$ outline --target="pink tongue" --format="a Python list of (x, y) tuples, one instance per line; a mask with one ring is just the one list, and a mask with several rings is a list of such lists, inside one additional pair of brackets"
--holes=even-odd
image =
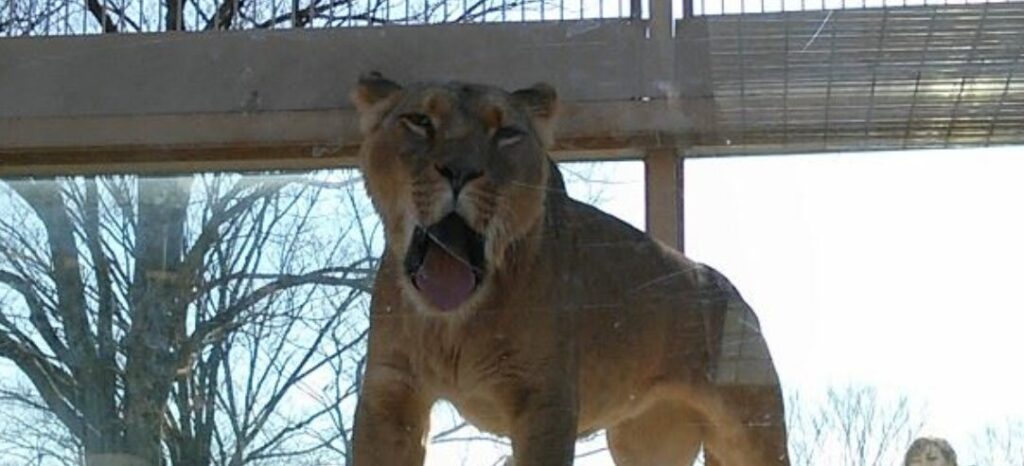
[(423, 263), (413, 277), (414, 284), (433, 304), (445, 311), (453, 310), (469, 298), (475, 286), (475, 279), (472, 269), (462, 261), (454, 257), (436, 244), (429, 244)]

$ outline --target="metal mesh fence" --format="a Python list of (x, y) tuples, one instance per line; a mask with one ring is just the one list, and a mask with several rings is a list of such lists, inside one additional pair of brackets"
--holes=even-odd
[(1021, 0), (674, 0), (674, 15), (677, 19), (689, 16), (700, 16), (789, 12), (835, 10), (870, 9), (887, 9), (926, 6), (941, 6), (1015, 2)]
[(967, 7), (939, 7), (924, 9), (883, 9), (708, 18), (711, 32), (705, 45), (709, 48), (713, 88), (722, 138), (734, 144), (780, 145), (810, 144), (819, 149), (893, 149), (991, 145), (1019, 143), (1024, 137), (1024, 78), (1021, 72), (1024, 55), (1024, 14), (1019, 3)]
[(637, 2), (633, 0), (257, 0), (2, 0), (0, 4), (0, 36), (32, 36), (73, 35), (122, 32), (126, 33), (252, 29), (352, 27), (389, 25), (419, 25), (449, 23), (468, 23), (584, 20), (631, 17)]
[[(71, 35), (106, 33), (124, 33), (253, 29), (351, 27), (389, 25), (424, 25), (428, 24), (586, 20), (622, 18), (648, 18), (651, 0), (1, 0), (0, 5), (0, 37)], [(1017, 0), (671, 0), (674, 19), (693, 16), (770, 13), (777, 12), (911, 7), (1021, 1)]]

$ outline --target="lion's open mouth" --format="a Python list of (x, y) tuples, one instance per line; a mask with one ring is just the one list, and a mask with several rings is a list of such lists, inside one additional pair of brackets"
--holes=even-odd
[(434, 225), (424, 228), (416, 227), (404, 263), (406, 271), (415, 287), (436, 306), (444, 311), (453, 310), (468, 299), (482, 281), (485, 270), (484, 247), (484, 238), (466, 224), (462, 218), (452, 212)]

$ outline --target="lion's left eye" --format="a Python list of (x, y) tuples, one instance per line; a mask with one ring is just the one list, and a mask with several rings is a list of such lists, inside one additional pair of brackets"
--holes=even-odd
[(407, 113), (409, 114), (404, 114), (399, 117), (403, 125), (409, 130), (420, 137), (427, 138), (432, 137), (434, 129), (432, 121), (429, 116), (417, 113)]
[(511, 127), (503, 127), (495, 131), (494, 139), (498, 148), (500, 149), (511, 146), (521, 141), (525, 135), (523, 131), (517, 128)]

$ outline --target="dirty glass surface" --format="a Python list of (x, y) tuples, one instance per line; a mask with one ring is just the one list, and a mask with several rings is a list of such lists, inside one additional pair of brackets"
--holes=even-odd
[[(347, 101), (357, 65), (404, 73), (425, 68), (440, 77), (487, 76), (524, 86), (541, 79), (557, 82), (567, 110), (554, 156), (559, 162), (569, 194), (647, 232), (673, 223), (682, 230), (686, 256), (723, 272), (750, 306), (723, 307), (714, 382), (764, 377), (765, 347), (749, 337), (763, 331), (781, 382), (792, 466), (951, 465), (950, 448), (961, 466), (1024, 466), (1024, 373), (1021, 369), (1024, 262), (1024, 26), (1018, 0), (0, 0), (0, 173), (18, 174), (0, 177), (0, 465), (139, 466), (120, 452), (142, 448), (168, 466), (247, 465), (353, 465), (354, 414), (365, 381), (371, 289), (384, 249), (383, 228), (366, 194), (361, 173), (352, 168), (294, 170), (322, 156), (350, 168), (358, 133)], [(475, 429), (446, 401), (431, 409), (425, 465), (504, 465), (512, 456), (511, 440)], [(604, 430), (578, 440), (574, 465), (614, 465)], [(101, 148), (137, 151), (166, 176), (142, 175), (122, 154), (111, 170)], [(236, 148), (268, 157), (256, 166), (276, 169), (238, 173)], [(181, 149), (167, 165), (144, 152), (150, 146)], [(216, 174), (191, 166), (223, 156)], [(653, 206), (680, 218), (647, 218)], [(61, 148), (60, 162), (46, 161), (50, 146)], [(265, 153), (292, 148), (301, 156)], [(93, 177), (97, 169), (127, 173)], [(674, 278), (657, 276), (640, 288)]]
[[(350, 453), (352, 419), (366, 347), (368, 292), (383, 246), (383, 236), (357, 170), (337, 170), (290, 174), (204, 174), (163, 177), (118, 176), (9, 179), (0, 182), (0, 359), (0, 464), (78, 464), (87, 442), (126, 442), (124, 429), (145, 423), (130, 417), (136, 404), (148, 402), (146, 389), (155, 384), (169, 384), (170, 396), (165, 406), (163, 429), (165, 454), (170, 464), (345, 464)], [(562, 163), (570, 195), (606, 209), (643, 229), (643, 164), (638, 161)], [(430, 464), (449, 464), (455, 458), (503, 457), (503, 440), (475, 432), (447, 405), (436, 408)], [(80, 430), (85, 427), (107, 429), (91, 437)]]
[[(365, 351), (368, 287), (384, 243), (357, 171), (336, 170), (296, 174), (209, 174), (168, 177), (109, 176), (4, 180), (0, 187), (0, 263), (2, 366), (0, 437), (5, 464), (76, 464), (85, 445), (73, 419), (119, 430), (136, 386), (161, 379), (170, 386), (163, 443), (171, 464), (230, 464), (234, 456), (249, 464), (345, 464), (350, 451), (352, 418)], [(1018, 286), (1024, 224), (1013, 211), (1024, 193), (1017, 177), (1024, 169), (1013, 148), (950, 152), (888, 153), (690, 160), (685, 166), (687, 255), (714, 265), (732, 278), (759, 315), (784, 383), (794, 465), (859, 464), (868, 456), (895, 463), (914, 437), (940, 434), (955, 445), (963, 464), (1008, 465), (1020, 460), (1023, 412), (1017, 398), (1024, 385), (1015, 357), (1021, 353)], [(560, 163), (571, 194), (643, 228), (644, 182), (642, 161)], [(469, 427), (451, 405), (442, 402), (434, 408), (426, 464), (498, 464), (512, 452), (507, 441)], [(580, 440), (576, 465), (611, 465), (603, 434)], [(177, 359), (195, 346), (203, 349), (188, 362)]]
[(1024, 257), (1024, 217), (1015, 213), (1024, 193), (1019, 177), (1024, 170), (1019, 147), (968, 150), (825, 154), (780, 157), (690, 160), (686, 172), (686, 233), (688, 255), (719, 267), (736, 282), (747, 300), (757, 309), (786, 389), (791, 446), (796, 464), (900, 464), (907, 447), (918, 436), (946, 437), (956, 451), (961, 465), (1011, 465), (1024, 460), (1024, 405), (1017, 400), (1024, 387), (1024, 372), (1014, 369), (1024, 348), (1016, 334), (1024, 324), (1020, 264)]

